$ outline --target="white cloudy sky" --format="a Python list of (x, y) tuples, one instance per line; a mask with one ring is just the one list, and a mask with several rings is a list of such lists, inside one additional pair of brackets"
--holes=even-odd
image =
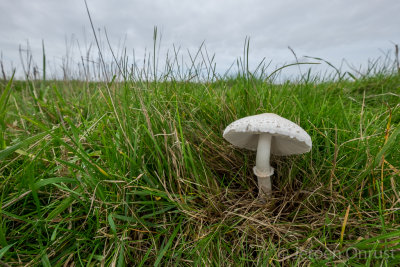
[[(321, 57), (337, 65), (344, 59), (355, 65), (366, 64), (367, 60), (382, 56), (396, 44), (400, 44), (400, 0), (283, 0), (279, 1), (265, 0), (250, 0), (246, 1), (232, 0), (187, 0), (183, 1), (167, 0), (140, 1), (135, 0), (87, 0), (95, 28), (106, 29), (114, 46), (126, 38), (125, 46), (129, 51), (135, 49), (136, 54), (144, 53), (145, 48), (152, 49), (153, 27), (157, 26), (162, 35), (161, 50), (165, 51), (173, 45), (193, 51), (204, 41), (210, 54), (215, 53), (218, 70), (226, 70), (236, 58), (242, 56), (245, 37), (250, 36), (250, 59), (253, 67), (264, 57), (275, 66), (294, 61), (288, 46), (292, 47), (299, 57), (306, 56)], [(67, 1), (55, 0), (0, 0), (0, 49), (5, 64), (18, 67), (20, 63), (18, 48), (20, 44), (25, 45), (28, 39), (36, 59), (40, 62), (41, 54), (41, 43), (44, 39), (48, 60), (53, 62), (53, 71), (57, 71), (59, 62), (66, 52), (66, 39), (75, 44), (77, 39), (82, 47), (93, 41), (90, 25), (83, 0), (71, 0)]]

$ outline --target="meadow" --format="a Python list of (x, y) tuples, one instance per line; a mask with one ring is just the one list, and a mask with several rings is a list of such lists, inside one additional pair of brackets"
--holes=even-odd
[[(157, 71), (156, 52), (141, 67), (129, 65), (115, 56), (114, 67), (98, 64), (98, 80), (66, 78), (57, 80), (26, 70), (24, 80), (9, 76), (0, 81), (0, 266), (40, 265), (47, 266), (260, 266), (348, 265), (378, 265), (391, 266), (400, 262), (400, 77), (397, 58), (373, 61), (364, 72), (343, 71), (333, 67), (330, 75), (305, 71), (295, 79), (277, 82), (279, 75), (287, 66), (270, 71), (264, 63), (254, 70), (249, 70), (245, 47), (244, 56), (237, 61), (237, 72), (233, 75), (217, 75), (213, 59), (202, 48), (191, 56), (191, 65), (184, 67), (178, 56), (167, 58), (164, 71)], [(255, 152), (235, 148), (222, 138), (222, 132), (229, 123), (239, 118), (265, 112), (275, 113), (297, 123), (310, 134), (313, 144), (311, 152), (303, 155), (271, 158), (275, 173), (272, 180), (274, 194), (266, 204), (257, 201), (257, 181), (252, 170), (255, 160)], [(319, 59), (313, 60), (323, 64), (330, 64)]]

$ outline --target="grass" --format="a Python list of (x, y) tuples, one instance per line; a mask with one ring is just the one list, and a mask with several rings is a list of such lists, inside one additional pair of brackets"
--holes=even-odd
[[(274, 79), (276, 72), (270, 77), (263, 66), (249, 73), (245, 47), (244, 60), (238, 60), (238, 75), (221, 77), (216, 74), (212, 59), (200, 48), (189, 67), (184, 70), (176, 55), (166, 61), (166, 71), (156, 76), (156, 59), (147, 67), (129, 69), (123, 61), (116, 61), (123, 71), (113, 71), (104, 66), (98, 67), (113, 78), (102, 82), (68, 79), (64, 81), (40, 79), (27, 74), (27, 79), (2, 81), (0, 93), (1, 148), (0, 153), (0, 265), (89, 266), (105, 265), (132, 266), (193, 266), (266, 266), (350, 264), (390, 266), (400, 262), (400, 180), (400, 104), (400, 77), (395, 67), (373, 65), (366, 74), (339, 73), (327, 78), (307, 73), (296, 80), (278, 83)], [(271, 158), (276, 174), (272, 177), (274, 196), (266, 205), (257, 202), (256, 178), (251, 171), (256, 158), (253, 152), (237, 149), (222, 139), (223, 128), (238, 118), (265, 112), (276, 113), (301, 125), (311, 136), (314, 145), (310, 153), (297, 156)]]

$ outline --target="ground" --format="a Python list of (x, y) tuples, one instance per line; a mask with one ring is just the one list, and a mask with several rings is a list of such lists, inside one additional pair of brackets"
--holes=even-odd
[[(197, 79), (166, 76), (147, 79), (118, 76), (105, 82), (91, 81), (30, 79), (1, 81), (0, 94), (0, 182), (1, 196), (0, 259), (2, 265), (86, 266), (105, 265), (222, 266), (332, 264), (337, 263), (374, 265), (381, 263), (392, 265), (400, 261), (400, 232), (400, 145), (400, 77), (395, 69), (382, 69), (363, 75), (345, 74), (323, 78), (319, 75), (303, 76), (296, 80), (281, 82), (240, 73), (233, 77)], [(310, 134), (313, 144), (312, 152), (303, 155), (271, 158), (275, 173), (272, 179), (274, 195), (265, 205), (257, 201), (257, 184), (252, 169), (255, 163), (255, 152), (235, 148), (223, 139), (222, 134), (225, 127), (237, 118), (270, 111), (297, 123)]]

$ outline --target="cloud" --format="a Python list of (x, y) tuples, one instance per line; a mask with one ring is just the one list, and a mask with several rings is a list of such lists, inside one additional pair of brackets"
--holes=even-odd
[[(124, 40), (128, 51), (135, 49), (139, 54), (152, 47), (153, 26), (157, 26), (162, 36), (162, 48), (164, 52), (173, 45), (195, 51), (204, 40), (210, 53), (215, 53), (217, 62), (221, 69), (226, 68), (238, 57), (242, 55), (244, 41), (247, 35), (251, 37), (251, 59), (255, 66), (264, 56), (277, 64), (290, 61), (294, 59), (287, 47), (292, 47), (299, 56), (307, 55), (324, 57), (331, 61), (340, 62), (344, 57), (358, 65), (370, 58), (382, 55), (381, 49), (385, 50), (393, 47), (391, 42), (400, 43), (400, 17), (397, 12), (400, 8), (400, 1), (379, 0), (354, 0), (350, 2), (342, 0), (323, 1), (311, 0), (298, 1), (294, 0), (274, 1), (251, 0), (245, 2), (236, 0), (176, 1), (172, 0), (138, 1), (121, 0), (117, 1), (97, 0), (87, 0), (96, 30), (103, 32), (105, 28), (114, 47)], [(66, 50), (66, 40), (70, 40), (73, 34), (84, 50), (93, 39), (84, 4), (81, 0), (62, 1), (40, 0), (33, 1), (15, 0), (0, 2), (0, 9), (4, 11), (0, 19), (0, 31), (2, 35), (0, 42), (0, 49), (6, 61), (19, 62), (18, 45), (29, 41), (34, 54), (41, 56), (41, 39), (45, 41), (48, 59), (62, 58)]]

